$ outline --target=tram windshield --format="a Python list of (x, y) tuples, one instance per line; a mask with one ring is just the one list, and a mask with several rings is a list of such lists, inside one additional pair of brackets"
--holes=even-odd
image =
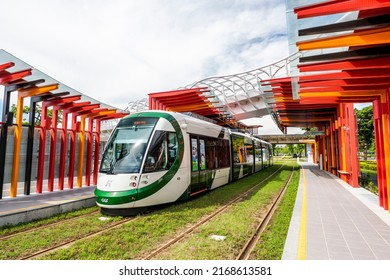
[(141, 118), (129, 118), (121, 120), (107, 144), (100, 167), (100, 172), (112, 174), (125, 173), (139, 173), (142, 162), (150, 136), (157, 121), (157, 118)]

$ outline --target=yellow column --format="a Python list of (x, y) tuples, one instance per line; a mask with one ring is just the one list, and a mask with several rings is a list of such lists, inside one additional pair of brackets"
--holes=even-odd
[[(347, 165), (346, 146), (346, 142), (345, 144), (346, 138), (345, 122), (344, 118), (345, 118), (344, 108), (343, 104), (340, 104), (339, 115), (340, 121), (339, 126), (339, 130), (341, 142), (340, 144), (341, 148), (340, 159), (341, 166), (340, 170), (347, 171)], [(340, 174), (339, 177), (346, 182), (348, 182), (347, 177), (346, 175)]]
[(80, 133), (79, 137), (80, 137), (79, 147), (78, 164), (78, 168), (77, 185), (79, 188), (82, 187), (82, 181), (83, 169), (84, 153), (85, 133), (85, 117), (81, 117), (80, 126)]
[(40, 87), (19, 90), (18, 95), (17, 104), (16, 121), (16, 125), (14, 133), (14, 144), (13, 161), (11, 178), (10, 197), (16, 197), (17, 193), (18, 176), (19, 166), (20, 149), (22, 132), (22, 124), (23, 114), (24, 98), (38, 95), (54, 90), (58, 89), (58, 84), (49, 85)]

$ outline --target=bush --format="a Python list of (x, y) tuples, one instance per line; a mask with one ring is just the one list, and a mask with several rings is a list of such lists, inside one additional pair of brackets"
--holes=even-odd
[(372, 161), (361, 161), (360, 164), (361, 169), (364, 169), (376, 171), (377, 169), (377, 167), (376, 162)]

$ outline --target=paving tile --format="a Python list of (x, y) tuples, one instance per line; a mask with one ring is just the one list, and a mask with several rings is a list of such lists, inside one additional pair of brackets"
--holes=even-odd
[(323, 171), (321, 171), (314, 165), (303, 164), (305, 169), (307, 188), (307, 259), (362, 260), (368, 260), (383, 259), (390, 260), (390, 226), (382, 221), (381, 218), (365, 205), (355, 196), (349, 190), (355, 191), (355, 189), (347, 189), (332, 176)]
[(341, 253), (330, 253), (330, 259), (333, 260), (353, 260), (353, 256), (351, 254)]

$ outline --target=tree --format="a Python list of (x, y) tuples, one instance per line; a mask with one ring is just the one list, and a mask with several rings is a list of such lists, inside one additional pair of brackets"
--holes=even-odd
[[(35, 113), (36, 111), (34, 125), (36, 126), (40, 126), (41, 122), (41, 119), (42, 107), (38, 104), (37, 103)], [(23, 117), (22, 124), (27, 125), (29, 124), (29, 122), (27, 118), (29, 113), (30, 113), (30, 107), (28, 106), (24, 106), (23, 109)], [(15, 104), (12, 104), (11, 107), (11, 112), (15, 113), (14, 114), (15, 117), (17, 109)], [(58, 123), (62, 122), (62, 111), (59, 111), (58, 114)], [(51, 118), (52, 118), (52, 109), (48, 109), (47, 111), (47, 115)]]
[(364, 153), (363, 154), (364, 160), (367, 160), (367, 157), (369, 149), (370, 149), (374, 142), (374, 133), (373, 110), (373, 106), (371, 105), (360, 109), (362, 110), (355, 109), (356, 117), (357, 115), (358, 132), (359, 146), (359, 150)]
[[(29, 124), (29, 123), (26, 116), (27, 115), (29, 114), (30, 108), (29, 106), (24, 106), (23, 109), (23, 115), (22, 124)], [(16, 116), (17, 108), (15, 104), (12, 104), (11, 107), (11, 112), (13, 112), (14, 116)]]

